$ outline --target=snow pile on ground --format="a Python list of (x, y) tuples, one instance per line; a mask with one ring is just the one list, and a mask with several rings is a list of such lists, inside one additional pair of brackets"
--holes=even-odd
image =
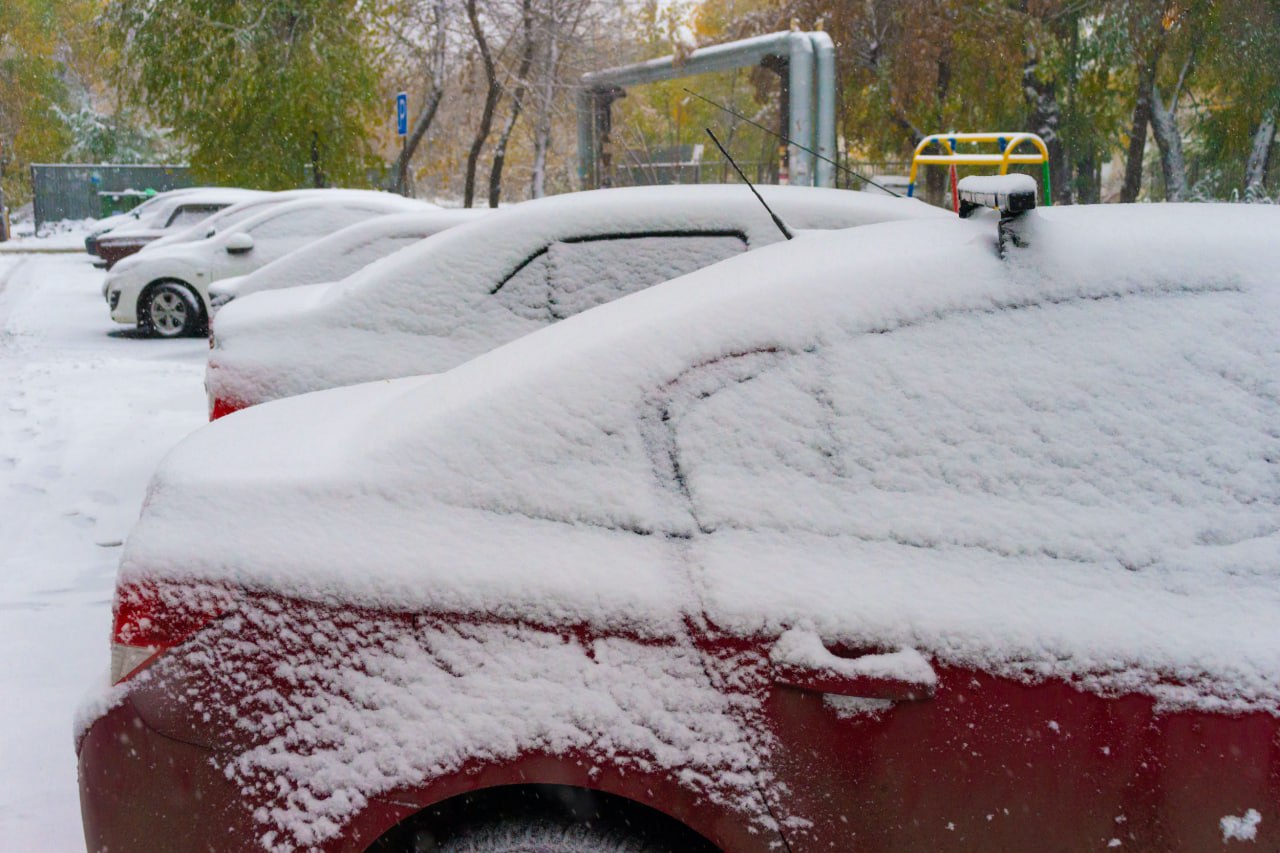
[(98, 221), (90, 219), (80, 220), (66, 220), (42, 223), (38, 231), (33, 220), (16, 218), (11, 221), (12, 231), (11, 240), (0, 244), (0, 252), (37, 249), (44, 250), (66, 250), (83, 249), (85, 237), (96, 228)]
[[(695, 269), (746, 248), (756, 249), (784, 238), (745, 185), (718, 187), (650, 187), (567, 194), (511, 207), (375, 264), (321, 292), (292, 289), (241, 300), (219, 313), (207, 381), (212, 397), (247, 404), (357, 382), (442, 371), (620, 292), (618, 283), (599, 280), (601, 264), (610, 264), (615, 277), (626, 277), (625, 293)], [(897, 219), (946, 217), (943, 212), (917, 201), (826, 189), (762, 187), (767, 201), (793, 229), (838, 228)], [(665, 233), (656, 266), (651, 249), (628, 244), (606, 260), (603, 256), (609, 236)], [(694, 255), (692, 242), (721, 241), (708, 252)], [(565, 263), (584, 266), (560, 284)]]
[(101, 277), (85, 255), (0, 255), (0, 502), (0, 646), (8, 650), (0, 666), (0, 834), (8, 850), (83, 851), (76, 783), (76, 760), (68, 730), (73, 711), (88, 686), (101, 681), (108, 661), (111, 598), (121, 545), (138, 514), (145, 487), (158, 459), (179, 439), (203, 422), (200, 370), (206, 348), (202, 341), (149, 341), (114, 331), (100, 293)]

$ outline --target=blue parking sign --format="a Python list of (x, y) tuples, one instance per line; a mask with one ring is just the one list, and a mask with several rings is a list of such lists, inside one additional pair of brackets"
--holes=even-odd
[(401, 92), (396, 95), (396, 105), (397, 129), (398, 135), (403, 136), (407, 135), (407, 93)]

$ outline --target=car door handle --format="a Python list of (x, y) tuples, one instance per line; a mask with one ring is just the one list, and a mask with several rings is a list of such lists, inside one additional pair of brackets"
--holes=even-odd
[(805, 629), (792, 629), (782, 633), (770, 653), (774, 682), (797, 689), (833, 695), (901, 701), (931, 699), (935, 694), (937, 677), (929, 662), (915, 649), (903, 648), (893, 652), (843, 657), (828, 650), (817, 632)]

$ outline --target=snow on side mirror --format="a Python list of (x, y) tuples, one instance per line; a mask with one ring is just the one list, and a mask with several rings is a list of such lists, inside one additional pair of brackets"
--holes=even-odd
[(1008, 244), (1012, 243), (1015, 247), (1022, 248), (1030, 244), (1017, 224), (1027, 212), (1035, 210), (1037, 203), (1037, 189), (1035, 179), (1023, 174), (1010, 174), (995, 176), (970, 176), (963, 179), (957, 184), (960, 218), (968, 218), (979, 208), (991, 208), (999, 211), (998, 246), (1000, 258), (1006, 257)]
[(226, 243), (226, 251), (230, 254), (235, 255), (244, 254), (252, 250), (254, 246), (254, 241), (251, 235), (246, 232), (236, 232), (229, 236)]

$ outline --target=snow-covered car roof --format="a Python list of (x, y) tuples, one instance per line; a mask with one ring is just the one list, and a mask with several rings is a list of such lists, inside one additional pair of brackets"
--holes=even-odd
[[(304, 189), (281, 191), (267, 194), (263, 197), (252, 198), (230, 206), (195, 225), (155, 241), (149, 245), (148, 249), (201, 239), (213, 232), (224, 230), (231, 225), (263, 212), (271, 206), (310, 198), (357, 199), (398, 199), (403, 198), (390, 193), (378, 191), (335, 188)], [(438, 207), (433, 204), (421, 201), (412, 201), (418, 209)]]
[(583, 622), (645, 635), (680, 631), (681, 620), (700, 610), (715, 624), (749, 633), (806, 625), (834, 643), (892, 642), (917, 648), (935, 659), (1031, 678), (1055, 674), (1090, 690), (1151, 693), (1170, 705), (1280, 711), (1280, 349), (1280, 211), (1259, 206), (1155, 205), (1041, 209), (1027, 225), (1030, 245), (998, 259), (992, 217), (887, 223), (765, 248), (601, 306), (490, 352), (445, 374), (374, 383), (283, 400), (225, 418), (190, 436), (162, 463), (123, 556), (121, 582), (160, 578), (223, 582), (300, 597), (517, 617), (533, 623)]
[(373, 262), (437, 233), (478, 218), (486, 213), (486, 209), (428, 209), (414, 212), (387, 215), (353, 225), (327, 236), (322, 245), (305, 247), (276, 260), (250, 274), (217, 282), (210, 286), (210, 297), (215, 301), (242, 297), (254, 292), (332, 281), (342, 278)]
[[(442, 371), (595, 302), (615, 297), (617, 288), (666, 280), (726, 256), (783, 240), (779, 230), (745, 185), (618, 188), (562, 195), (514, 205), (383, 260), (336, 284), (264, 293), (233, 303), (220, 313), (207, 383), (212, 396), (247, 403), (369, 380)], [(794, 229), (832, 229), (898, 219), (948, 217), (946, 213), (921, 202), (839, 190), (790, 187), (760, 187), (769, 204)], [(657, 234), (647, 247), (621, 238), (617, 255), (593, 265), (559, 289), (539, 280), (524, 282), (542, 264), (569, 263), (570, 246), (587, 246), (594, 239), (637, 237)]]

